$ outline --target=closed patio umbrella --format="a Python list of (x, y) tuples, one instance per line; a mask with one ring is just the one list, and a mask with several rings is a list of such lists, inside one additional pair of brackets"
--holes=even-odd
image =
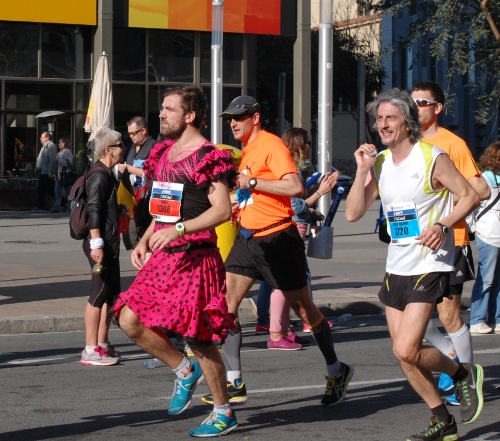
[(112, 91), (111, 77), (107, 55), (103, 52), (100, 57), (94, 77), (88, 111), (85, 123), (85, 131), (90, 133), (89, 142), (91, 142), (98, 130), (104, 127), (108, 127), (114, 130), (114, 111)]

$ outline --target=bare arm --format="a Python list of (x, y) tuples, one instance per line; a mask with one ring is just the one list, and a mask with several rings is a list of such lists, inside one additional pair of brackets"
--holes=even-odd
[[(434, 189), (447, 188), (453, 195), (457, 197), (458, 201), (451, 213), (438, 221), (447, 227), (451, 227), (464, 218), (475, 208), (480, 204), (480, 198), (476, 191), (456, 168), (448, 155), (441, 154), (436, 159), (431, 178)], [(424, 245), (434, 250), (440, 248), (444, 238), (441, 227), (434, 225), (423, 231), (417, 238), (420, 245)]]
[(480, 176), (475, 176), (468, 180), (469, 183), (478, 194), (479, 196), (481, 201), (489, 199), (491, 195), (491, 192), (489, 187), (482, 175), (478, 175)]
[(336, 184), (338, 179), (338, 171), (331, 175), (331, 172), (327, 172), (322, 180), (317, 191), (307, 198), (305, 201), (308, 207), (310, 207), (316, 203), (320, 198), (322, 196), (330, 192)]
[[(257, 184), (253, 189), (263, 192), (281, 196), (298, 197), (302, 197), (304, 189), (300, 177), (297, 173), (290, 173), (285, 175), (280, 180), (271, 180), (257, 179)], [(249, 188), (249, 180), (252, 178), (241, 172), (238, 177), (239, 184), (239, 188), (244, 189)]]
[(376, 151), (375, 145), (369, 144), (363, 144), (354, 154), (358, 166), (354, 182), (346, 201), (346, 209), (345, 216), (349, 222), (354, 222), (362, 218), (376, 198), (378, 194), (378, 186), (372, 170), (371, 170), (376, 158), (375, 156), (365, 156), (365, 153)]
[[(212, 183), (212, 192), (207, 196), (212, 206), (199, 216), (193, 219), (183, 222), (185, 228), (186, 234), (191, 234), (212, 229), (221, 224), (229, 220), (231, 216), (231, 205), (228, 186), (226, 179)], [(171, 242), (179, 237), (179, 233), (173, 226), (156, 231), (149, 239), (149, 248), (154, 251), (165, 247)]]
[(144, 172), (143, 168), (130, 165), (131, 164), (118, 164), (118, 168), (121, 174), (122, 172), (122, 175), (126, 169), (129, 173), (135, 175), (139, 177), (143, 177), (144, 173)]

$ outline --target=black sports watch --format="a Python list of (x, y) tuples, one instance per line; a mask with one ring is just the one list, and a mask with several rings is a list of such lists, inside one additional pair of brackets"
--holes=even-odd
[(252, 177), (251, 179), (250, 177), (248, 184), (250, 189), (254, 189), (256, 187), (257, 183), (257, 179)]
[(434, 225), (438, 225), (441, 229), (443, 233), (444, 237), (445, 236), (447, 235), (449, 231), (449, 227), (447, 227), (447, 226), (443, 224), (438, 222), (439, 223), (435, 223)]

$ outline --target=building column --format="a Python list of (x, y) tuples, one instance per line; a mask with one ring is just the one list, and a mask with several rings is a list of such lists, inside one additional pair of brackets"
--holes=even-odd
[(95, 72), (99, 60), (99, 56), (104, 52), (106, 53), (111, 71), (112, 72), (113, 39), (113, 0), (98, 0), (97, 23), (97, 28), (94, 37), (93, 68), (93, 73)]
[(311, 4), (310, 0), (297, 0), (297, 37), (294, 46), (293, 75), (293, 127), (302, 127), (310, 133), (311, 127)]

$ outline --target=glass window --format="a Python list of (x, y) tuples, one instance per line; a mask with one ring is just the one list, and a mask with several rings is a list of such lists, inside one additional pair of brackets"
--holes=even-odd
[(75, 110), (86, 111), (88, 110), (90, 95), (90, 84), (75, 84)]
[(168, 86), (150, 86), (148, 94), (148, 113), (147, 117), (149, 129), (149, 133), (152, 137), (156, 139), (159, 134), (161, 130), (159, 115), (161, 106), (163, 101), (163, 95), (168, 88)]
[(145, 109), (145, 87), (142, 85), (118, 84), (113, 84), (114, 123), (115, 125), (115, 130), (121, 133), (126, 145), (129, 145), (129, 141), (130, 137), (128, 135), (127, 122), (131, 117), (139, 115), (140, 116), (144, 115)]
[(151, 30), (149, 33), (149, 45), (148, 68), (149, 81), (156, 82), (170, 82), (193, 83), (194, 73), (193, 63), (194, 55), (194, 32), (168, 31), (161, 31)]
[(91, 76), (91, 70), (90, 65), (91, 61), (92, 43), (91, 28), (87, 26), (57, 25), (42, 25), (42, 76), (45, 78), (52, 78), (89, 79)]
[(146, 35), (144, 29), (120, 28), (113, 28), (113, 80), (134, 81), (145, 81), (145, 42)]
[(32, 111), (36, 109), (40, 111), (47, 110), (54, 110), (67, 111), (73, 109), (72, 102), (72, 84), (39, 83), (39, 82), (34, 83), (22, 82), (6, 82), (5, 91), (5, 107), (8, 109), (24, 109), (28, 111)]
[(90, 133), (85, 132), (84, 128), (85, 124), (86, 114), (75, 114), (75, 130), (74, 128), (75, 135), (75, 142), (73, 150), (75, 154), (76, 153), (81, 150), (87, 150), (87, 144), (90, 134)]
[[(242, 80), (241, 67), (243, 55), (243, 48), (242, 35), (225, 33), (223, 44), (223, 84), (241, 84)], [(200, 59), (201, 83), (211, 83), (211, 33), (200, 33)]]
[(35, 171), (36, 161), (37, 138), (36, 127), (36, 120), (33, 114), (6, 114), (6, 122), (5, 145), (4, 154), (5, 160), (4, 165), (4, 169), (9, 170), (16, 169), (20, 169), (28, 171)]
[(37, 60), (38, 52), (38, 30), (39, 28), (37, 24), (28, 24), (9, 22), (0, 22), (0, 76), (31, 77), (38, 77), (37, 68), (38, 64)]
[[(207, 99), (208, 107), (204, 120), (207, 126), (202, 125), (201, 132), (207, 139), (211, 140), (211, 90), (208, 86), (203, 88)], [(223, 90), (222, 109), (226, 109), (231, 101), (242, 94), (241, 88), (231, 87), (224, 87)], [(223, 119), (222, 128), (222, 143), (240, 148), (242, 144), (234, 139), (230, 126)]]

